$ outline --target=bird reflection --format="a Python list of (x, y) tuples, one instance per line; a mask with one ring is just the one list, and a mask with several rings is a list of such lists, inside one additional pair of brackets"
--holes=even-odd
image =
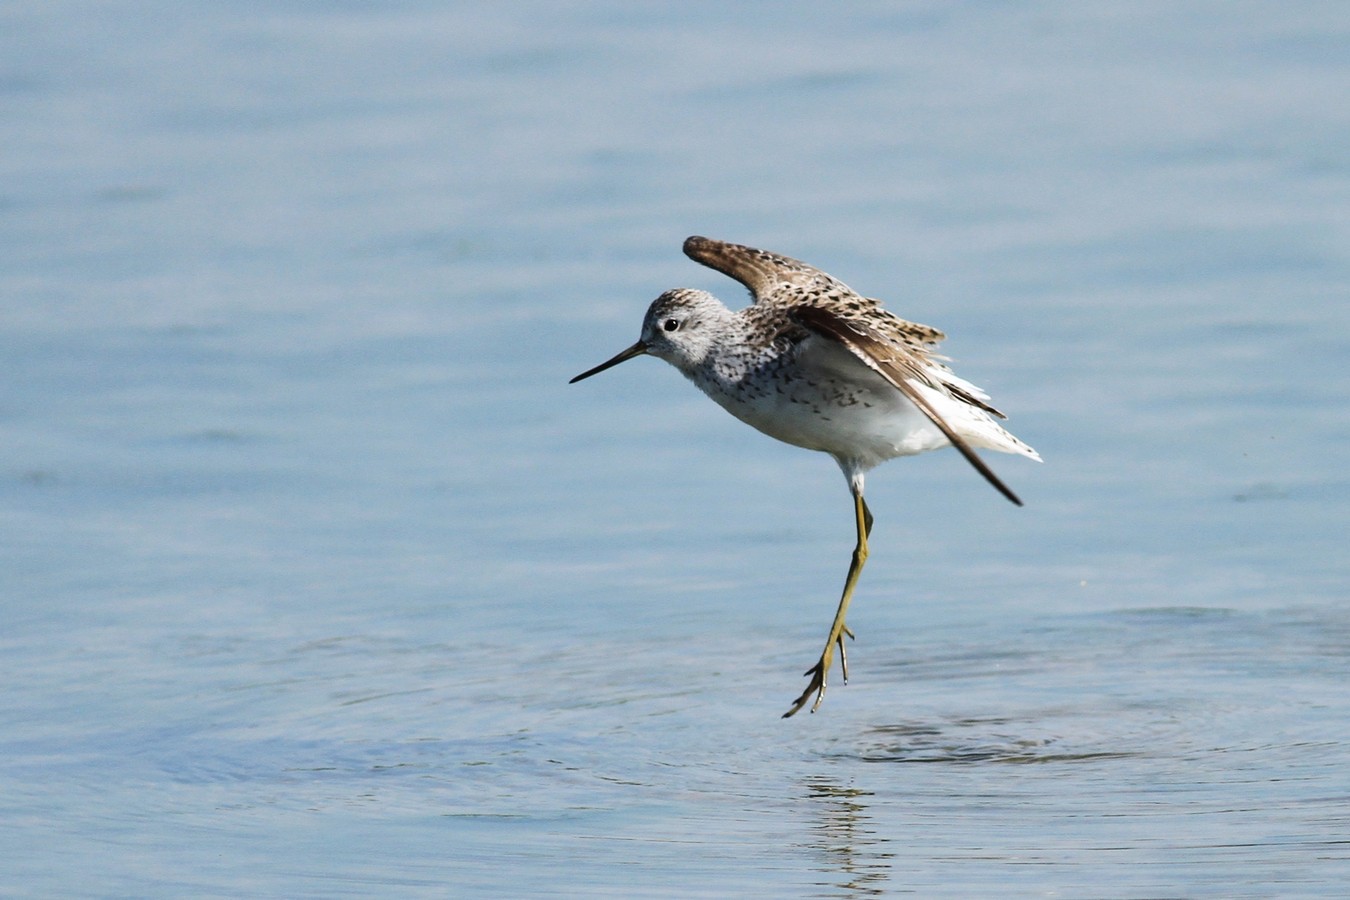
[(804, 781), (811, 808), (818, 814), (819, 820), (812, 828), (813, 838), (810, 846), (822, 859), (821, 870), (832, 876), (832, 880), (822, 885), (846, 892), (842, 896), (857, 897), (881, 896), (884, 892), (883, 885), (888, 876), (893, 853), (883, 851), (888, 839), (878, 836), (871, 826), (867, 798), (873, 796), (871, 792), (840, 784), (832, 778), (814, 777)]

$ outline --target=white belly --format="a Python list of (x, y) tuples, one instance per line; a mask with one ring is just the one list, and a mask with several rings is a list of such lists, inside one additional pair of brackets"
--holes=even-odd
[(878, 376), (875, 385), (861, 386), (856, 382), (840, 387), (828, 381), (820, 382), (819, 387), (794, 390), (790, 384), (784, 392), (739, 401), (727, 396), (713, 396), (719, 403), (736, 417), (780, 441), (855, 461), (865, 469), (895, 457), (920, 453), (949, 445), (947, 439), (917, 407)]

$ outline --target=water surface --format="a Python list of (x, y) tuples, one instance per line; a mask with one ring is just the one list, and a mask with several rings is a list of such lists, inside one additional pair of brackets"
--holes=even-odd
[[(909, 5), (636, 8), (630, 4), (147, 4), (94, 8), (58, 1), (4, 12), (0, 178), (0, 555), (0, 836), (4, 892), (18, 896), (735, 895), (1341, 896), (1350, 880), (1350, 616), (1344, 603), (1350, 254), (1348, 16), (1339, 4)], [(669, 286), (706, 287), (737, 303), (742, 289), (681, 257), (679, 244), (697, 232), (804, 257), (909, 318), (946, 329), (959, 372), (987, 389), (1047, 463), (989, 459), (1028, 504), (1013, 509), (949, 452), (890, 463), (868, 479), (878, 526), (851, 617), (850, 684), (833, 683), (820, 713), (780, 720), (829, 623), (852, 544), (850, 500), (831, 460), (769, 441), (729, 418), (659, 362), (641, 359), (576, 387), (566, 380), (632, 342), (647, 302)]]

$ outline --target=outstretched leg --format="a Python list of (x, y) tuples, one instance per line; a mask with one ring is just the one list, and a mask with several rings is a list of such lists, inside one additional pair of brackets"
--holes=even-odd
[(799, 711), (815, 693), (815, 701), (811, 708), (812, 713), (820, 706), (824, 696), (835, 647), (839, 649), (843, 680), (847, 683), (847, 664), (844, 637), (852, 638), (853, 634), (846, 625), (846, 614), (855, 587), (868, 555), (868, 540), (874, 519), (864, 500), (860, 484), (854, 484), (850, 486), (854, 497), (857, 540), (841, 598), (823, 652), (817, 664), (805, 672), (811, 679), (807, 688), (797, 699), (783, 717), (790, 717)]

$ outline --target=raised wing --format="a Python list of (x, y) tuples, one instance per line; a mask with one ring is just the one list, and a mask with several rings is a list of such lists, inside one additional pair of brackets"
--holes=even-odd
[[(965, 458), (986, 480), (1009, 500), (1020, 507), (1023, 503), (1012, 490), (998, 478), (962, 437), (949, 425), (916, 384), (923, 384), (952, 393), (945, 384), (940, 384), (924, 371), (925, 360), (919, 354), (923, 352), (920, 348), (905, 348), (876, 334), (864, 321), (845, 318), (826, 308), (810, 305), (800, 305), (790, 309), (787, 314), (792, 321), (820, 337), (833, 341), (844, 347), (866, 366), (879, 374), (923, 412)], [(956, 397), (963, 402), (970, 402), (974, 399), (963, 391)], [(998, 414), (995, 410), (980, 401), (977, 406)]]
[[(796, 259), (741, 245), (699, 236), (690, 236), (684, 243), (683, 250), (691, 259), (725, 274), (743, 284), (750, 292), (756, 304), (784, 305), (810, 302), (811, 297), (831, 293), (843, 293), (857, 297), (846, 285), (824, 272)], [(876, 301), (858, 300), (870, 304)]]

